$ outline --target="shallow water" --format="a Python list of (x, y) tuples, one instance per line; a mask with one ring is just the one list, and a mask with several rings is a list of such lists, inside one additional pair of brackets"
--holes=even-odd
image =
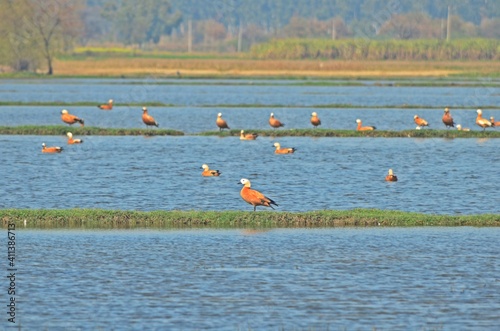
[(67, 230), (49, 231), (17, 230), (18, 282), (18, 322), (27, 330), (103, 329), (152, 330), (227, 330), (251, 329), (255, 330), (300, 329), (336, 330), (397, 329), (494, 330), (498, 327), (500, 304), (499, 253), (498, 244), (500, 230), (496, 228), (405, 228), (371, 229), (279, 229), (261, 232), (243, 230), (123, 231), (89, 231)]
[[(445, 214), (500, 213), (498, 186), (500, 175), (494, 166), (499, 163), (498, 141), (494, 139), (333, 138), (284, 137), (279, 140), (283, 147), (297, 147), (297, 153), (289, 155), (274, 155), (273, 138), (260, 137), (255, 141), (241, 141), (236, 137), (225, 138), (192, 136), (175, 137), (109, 136), (87, 136), (82, 145), (65, 145), (65, 137), (49, 136), (0, 136), (0, 147), (3, 152), (0, 167), (2, 178), (0, 208), (94, 208), (136, 210), (253, 210), (239, 196), (241, 177), (250, 179), (253, 187), (275, 200), (280, 211), (304, 211), (326, 209), (374, 208)], [(222, 176), (208, 178), (200, 176), (203, 162), (221, 171)], [(41, 142), (51, 145), (61, 145), (66, 149), (60, 154), (41, 154)], [(399, 179), (396, 183), (384, 182), (388, 168), (393, 168)]]

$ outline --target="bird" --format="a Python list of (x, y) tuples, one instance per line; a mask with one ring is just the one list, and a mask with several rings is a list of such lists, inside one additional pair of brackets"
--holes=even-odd
[(81, 139), (73, 139), (73, 136), (71, 132), (67, 132), (68, 141), (66, 142), (69, 144), (78, 144), (83, 143), (83, 140)]
[(270, 126), (276, 129), (277, 128), (286, 126), (285, 125), (285, 124), (278, 120), (274, 118), (274, 113), (271, 113), (270, 115), (269, 122)]
[(483, 132), (487, 127), (491, 127), (493, 126), (491, 122), (489, 120), (482, 118), (482, 111), (481, 109), (477, 109), (477, 113), (476, 124), (481, 127), (483, 128)]
[(56, 146), (54, 147), (46, 147), (45, 143), (42, 143), (42, 152), (45, 153), (60, 153), (64, 150), (62, 149), (64, 148)]
[(311, 117), (310, 121), (312, 125), (316, 128), (317, 126), (321, 125), (321, 121), (317, 115), (316, 111), (315, 113), (314, 111), (311, 115)]
[(112, 110), (113, 106), (113, 100), (111, 99), (109, 99), (108, 103), (99, 105), (97, 107), (103, 110)]
[(290, 154), (295, 152), (296, 150), (296, 148), (281, 148), (280, 143), (276, 142), (275, 142), (273, 146), (277, 149), (275, 149), (275, 154)]
[(495, 120), (493, 116), (490, 117), (490, 122), (491, 122), (493, 127), (500, 127), (500, 121), (496, 121), (495, 123)]
[(414, 115), (414, 121), (417, 125), (419, 127), (429, 126), (428, 122), (424, 119), (419, 117), (418, 115)]
[(79, 122), (82, 127), (84, 126), (84, 120), (74, 115), (67, 113), (69, 112), (65, 109), (64, 108), (61, 112), (61, 117), (62, 121), (70, 125), (75, 124), (73, 123)]
[(449, 111), (449, 108), (445, 108), (444, 111), (443, 118), (442, 116), (442, 121), (445, 125), (447, 128), (452, 127), (454, 127), (454, 122), (452, 117)]
[(258, 135), (254, 133), (251, 133), (245, 134), (243, 129), (242, 131), (241, 129), (240, 134), (240, 140), (255, 140), (258, 136)]
[(357, 126), (357, 131), (369, 131), (374, 130), (377, 128), (374, 126), (362, 126), (362, 121), (359, 119), (356, 120)]
[(202, 176), (206, 177), (215, 176), (220, 176), (220, 174), (221, 174), (219, 170), (210, 170), (208, 165), (207, 164), (203, 164), (201, 168), (203, 169)]
[(391, 169), (389, 169), (388, 174), (385, 178), (386, 181), (392, 181), (394, 182), (398, 180), (397, 176), (393, 174), (393, 170)]
[(275, 208), (271, 205), (279, 206), (276, 202), (260, 193), (259, 191), (251, 189), (251, 185), (250, 180), (245, 178), (240, 179), (240, 184), (244, 185), (240, 192), (240, 195), (244, 201), (254, 206), (254, 212), (257, 206), (262, 206), (269, 207), (273, 209)]
[(462, 128), (461, 124), (457, 124), (456, 128), (458, 129), (456, 130), (463, 131), (470, 131), (470, 129), (468, 128)]
[(230, 129), (227, 123), (223, 118), (222, 120), (222, 113), (218, 113), (217, 117), (216, 124), (219, 128), (220, 132), (221, 131), (224, 129)]
[(159, 127), (159, 125), (152, 116), (148, 114), (148, 111), (146, 107), (144, 107), (142, 108), (143, 112), (142, 119), (144, 123), (145, 123), (147, 127), (152, 126), (153, 126)]

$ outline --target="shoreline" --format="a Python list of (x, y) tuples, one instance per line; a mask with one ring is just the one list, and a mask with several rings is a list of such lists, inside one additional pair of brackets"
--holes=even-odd
[(434, 226), (459, 226), (496, 227), (500, 226), (500, 215), (496, 214), (466, 215), (440, 215), (398, 211), (373, 209), (329, 210), (302, 212), (261, 211), (255, 212), (249, 211), (131, 211), (93, 209), (0, 209), (0, 218), (4, 229), (9, 224), (15, 223), (17, 228), (43, 228), (48, 229), (55, 228), (115, 229), (142, 228), (298, 228), (345, 227), (411, 227)]

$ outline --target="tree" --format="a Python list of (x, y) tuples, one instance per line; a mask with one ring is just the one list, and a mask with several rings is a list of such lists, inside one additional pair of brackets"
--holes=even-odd
[(169, 0), (145, 0), (141, 1), (131, 0), (125, 0), (121, 1), (109, 2), (105, 9), (105, 16), (111, 20), (118, 40), (128, 44), (143, 44), (149, 42), (158, 43), (162, 35), (170, 34), (173, 28), (177, 27), (181, 20), (181, 13), (177, 12), (173, 13)]
[[(53, 59), (55, 54), (60, 51), (67, 49), (80, 30), (81, 26), (78, 12), (81, 2), (80, 0), (18, 0), (14, 1), (2, 1), (2, 18), (4, 30), (8, 37), (11, 54), (18, 56), (22, 59), (28, 58), (32, 60), (41, 57), (47, 62), (47, 75), (53, 75)], [(25, 69), (22, 64), (20, 70)]]

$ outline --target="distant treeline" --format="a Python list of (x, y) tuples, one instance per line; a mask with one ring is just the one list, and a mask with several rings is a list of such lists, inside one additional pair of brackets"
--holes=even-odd
[(278, 39), (253, 46), (251, 50), (252, 56), (261, 59), (320, 59), (359, 60), (500, 60), (500, 40), (490, 39), (468, 39), (447, 41), (437, 40), (370, 40), (360, 39), (327, 40), (295, 39)]

